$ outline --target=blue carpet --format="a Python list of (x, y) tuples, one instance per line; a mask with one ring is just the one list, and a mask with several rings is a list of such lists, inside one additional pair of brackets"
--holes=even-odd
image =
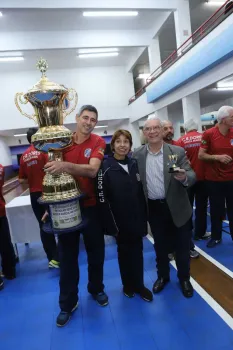
[[(176, 276), (176, 271), (171, 267), (171, 281), (162, 293), (155, 296), (153, 303), (146, 303), (137, 296), (132, 299), (126, 298), (121, 291), (121, 284), (116, 256), (116, 247), (114, 241), (108, 240), (106, 246), (105, 283), (110, 302), (109, 306), (102, 308), (89, 296), (86, 289), (87, 279), (87, 272), (86, 257), (82, 241), (79, 256), (81, 277), (80, 284), (80, 304), (71, 321), (65, 328), (60, 329), (55, 326), (56, 317), (59, 311), (58, 302), (58, 280), (59, 270), (48, 270), (44, 253), (40, 244), (30, 244), (29, 248), (23, 245), (19, 246), (20, 261), (17, 279), (13, 281), (5, 281), (5, 288), (0, 294), (0, 350), (121, 350), (181, 350), (185, 349), (218, 350), (233, 350), (233, 332), (196, 292), (191, 300), (185, 299), (180, 292)], [(155, 257), (151, 243), (146, 238), (144, 242), (145, 272), (145, 284), (151, 288), (156, 277), (155, 268)]]

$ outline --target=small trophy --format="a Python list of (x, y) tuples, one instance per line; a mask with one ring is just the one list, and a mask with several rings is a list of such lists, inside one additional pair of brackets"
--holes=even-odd
[[(26, 94), (22, 93), (17, 93), (15, 97), (15, 103), (21, 114), (35, 121), (40, 128), (32, 138), (32, 142), (35, 148), (39, 151), (47, 153), (50, 161), (62, 161), (63, 157), (62, 150), (72, 144), (72, 132), (66, 128), (63, 124), (65, 117), (75, 110), (78, 98), (75, 89), (68, 89), (63, 85), (52, 82), (47, 78), (46, 73), (48, 66), (47, 61), (42, 58), (37, 62), (37, 67), (40, 71), (42, 75), (40, 81), (31, 88)], [(37, 201), (46, 207), (49, 212), (49, 220), (43, 226), (44, 231), (49, 233), (62, 234), (78, 230), (83, 226), (83, 222), (79, 202), (79, 200), (82, 195), (74, 178), (64, 172), (58, 175), (54, 175), (46, 173), (43, 180), (43, 192), (41, 198)], [(34, 107), (34, 112), (31, 116), (21, 110), (20, 104), (27, 104), (28, 102)], [(72, 108), (70, 105), (71, 100), (74, 102)]]
[(180, 171), (180, 166), (179, 168), (176, 164), (178, 159), (178, 155), (176, 154), (172, 154), (168, 156), (169, 158), (170, 164), (168, 165), (170, 165), (169, 169), (169, 173), (176, 173)]

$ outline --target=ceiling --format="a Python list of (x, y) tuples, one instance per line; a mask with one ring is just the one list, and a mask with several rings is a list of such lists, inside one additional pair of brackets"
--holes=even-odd
[(129, 56), (133, 55), (136, 49), (137, 48), (131, 47), (125, 47), (123, 48), (119, 48), (119, 56), (115, 57), (106, 58), (102, 57), (98, 58), (80, 59), (77, 55), (79, 49), (68, 49), (46, 50), (31, 50), (23, 52), (24, 61), (14, 62), (14, 64), (11, 62), (0, 64), (0, 72), (4, 73), (20, 71), (21, 70), (35, 70), (37, 61), (42, 57), (46, 58), (48, 62), (50, 69), (69, 69), (89, 67), (95, 66), (96, 67), (119, 66), (124, 66), (127, 64)]
[(153, 10), (140, 10), (138, 17), (112, 18), (95, 18), (85, 17), (82, 15), (83, 11), (78, 9), (7, 9), (3, 11), (4, 16), (0, 19), (0, 32), (31, 31), (58, 31), (81, 30), (148, 30), (152, 28), (159, 17), (160, 12)]

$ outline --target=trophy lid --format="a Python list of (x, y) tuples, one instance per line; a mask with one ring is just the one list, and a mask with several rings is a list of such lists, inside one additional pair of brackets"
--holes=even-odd
[(42, 58), (37, 62), (36, 68), (42, 73), (42, 76), (40, 80), (30, 89), (28, 91), (25, 95), (25, 97), (35, 93), (45, 93), (53, 91), (53, 92), (68, 93), (68, 89), (63, 86), (53, 82), (48, 79), (46, 75), (46, 72), (48, 68), (48, 64), (46, 60)]

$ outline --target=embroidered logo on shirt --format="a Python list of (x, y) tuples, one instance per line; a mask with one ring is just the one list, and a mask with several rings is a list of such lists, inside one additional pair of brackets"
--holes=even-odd
[(202, 144), (205, 144), (203, 145), (207, 144), (207, 141), (206, 140), (202, 140)]
[(104, 156), (104, 149), (103, 148), (99, 148), (98, 153), (99, 153)]
[(90, 157), (91, 153), (92, 150), (89, 148), (87, 149), (85, 149), (84, 154), (85, 157), (88, 158)]
[(140, 181), (140, 176), (138, 172), (136, 175), (137, 181)]

